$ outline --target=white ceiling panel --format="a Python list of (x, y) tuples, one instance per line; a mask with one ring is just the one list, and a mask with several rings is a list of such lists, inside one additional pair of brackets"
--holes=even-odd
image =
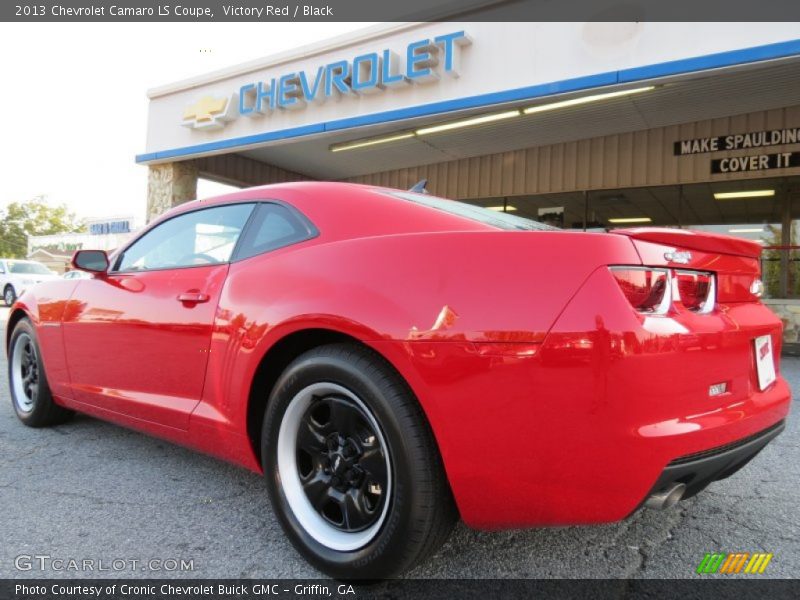
[(353, 140), (377, 137), (395, 132), (407, 131), (429, 124), (437, 124), (474, 115), (530, 106), (530, 101), (427, 118), (325, 134), (306, 139), (290, 140), (277, 144), (254, 147), (240, 154), (319, 179), (337, 179), (383, 171), (562, 142), (690, 122), (800, 104), (800, 61), (790, 60), (764, 64), (759, 67), (728, 72), (719, 71), (683, 80), (673, 79), (654, 90), (637, 95), (514, 118), (507, 120), (335, 153), (330, 151), (330, 145)]

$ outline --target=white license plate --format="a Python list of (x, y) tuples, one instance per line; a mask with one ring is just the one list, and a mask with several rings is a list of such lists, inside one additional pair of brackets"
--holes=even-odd
[(776, 380), (776, 376), (774, 362), (771, 336), (767, 335), (755, 338), (754, 342), (754, 346), (759, 388), (763, 391)]

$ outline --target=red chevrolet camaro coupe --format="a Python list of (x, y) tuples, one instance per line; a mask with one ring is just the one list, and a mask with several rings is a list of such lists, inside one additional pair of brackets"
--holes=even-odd
[(60, 423), (77, 410), (206, 452), (265, 475), (269, 495), (282, 526), (298, 550), (321, 571), (343, 578), (387, 577), (410, 568), (440, 547), (458, 516), (470, 526), (487, 529), (608, 522), (623, 519), (642, 506), (666, 507), (737, 471), (782, 430), (791, 399), (788, 386), (778, 373), (782, 323), (760, 302), (759, 245), (744, 240), (684, 230), (647, 228), (588, 233), (557, 230), (532, 221), (418, 193), (340, 183), (299, 183), (253, 188), (215, 199), (188, 203), (165, 214), (110, 257), (100, 251), (79, 251), (73, 267), (92, 273), (92, 278), (43, 282), (25, 293), (11, 309), (6, 338), (12, 403), (22, 423), (36, 427)]

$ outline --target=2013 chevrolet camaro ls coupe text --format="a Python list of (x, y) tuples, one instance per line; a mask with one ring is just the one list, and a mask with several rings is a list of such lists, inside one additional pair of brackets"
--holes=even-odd
[(422, 194), (342, 183), (296, 183), (254, 188), (212, 200), (187, 203), (167, 213), (109, 258), (101, 251), (79, 251), (73, 259), (74, 267), (94, 274), (90, 279), (46, 281), (25, 292), (10, 312), (6, 339), (13, 406), (23, 423), (35, 427), (60, 423), (76, 410), (207, 452), (265, 475), (269, 495), (284, 530), (301, 553), (322, 571), (343, 578), (387, 577), (410, 568), (442, 545), (457, 517), (478, 529), (597, 523), (623, 519), (642, 506), (666, 507), (737, 471), (782, 430), (790, 401), (789, 387), (777, 372), (782, 323), (760, 302), (759, 245), (740, 239), (682, 230), (647, 228), (598, 233), (560, 231), (528, 220)]

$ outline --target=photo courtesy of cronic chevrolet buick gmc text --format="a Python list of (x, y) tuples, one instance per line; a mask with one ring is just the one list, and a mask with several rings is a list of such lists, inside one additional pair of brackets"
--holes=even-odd
[(624, 519), (643, 506), (666, 508), (739, 470), (782, 430), (790, 405), (790, 390), (778, 371), (782, 322), (760, 302), (759, 245), (742, 239), (677, 229), (640, 228), (598, 233), (560, 231), (540, 223), (420, 193), (342, 183), (307, 182), (252, 188), (219, 198), (183, 204), (162, 216), (115, 253), (81, 250), (73, 256), (73, 267), (91, 274), (91, 278), (44, 281), (22, 294), (10, 311), (6, 342), (12, 403), (21, 422), (33, 427), (58, 424), (77, 410), (197, 449), (263, 474), (274, 510), (293, 545), (320, 570), (339, 578), (381, 578), (401, 573), (433, 553), (446, 539), (456, 519), (487, 529), (599, 523)]

